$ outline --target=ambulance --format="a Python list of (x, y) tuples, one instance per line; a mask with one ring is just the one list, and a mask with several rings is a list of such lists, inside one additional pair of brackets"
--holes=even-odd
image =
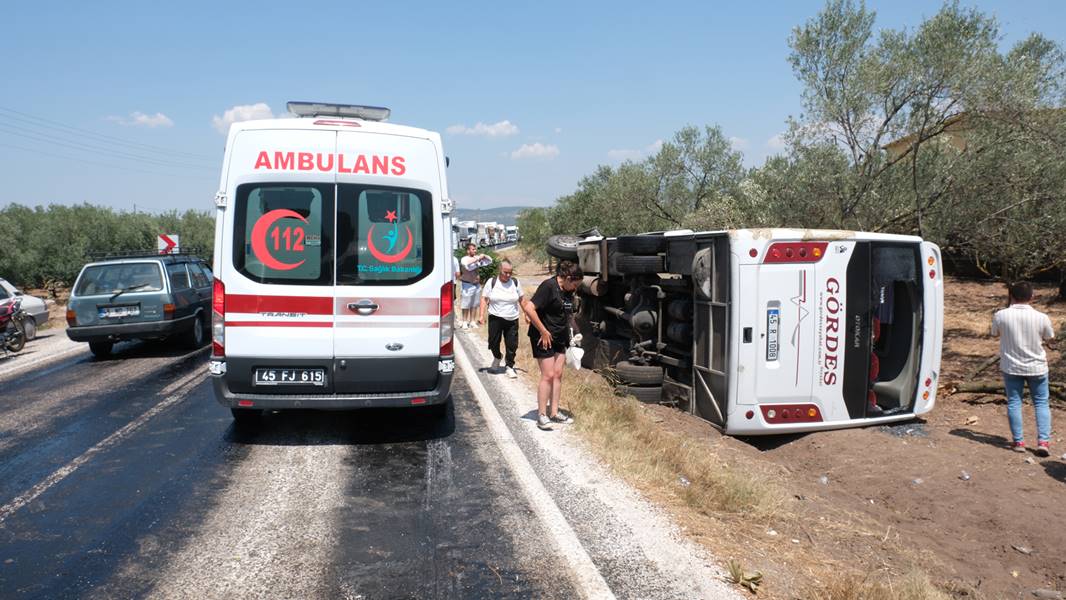
[(441, 417), (446, 411), (454, 368), (450, 214), (453, 208), (446, 182), (446, 161), (439, 133), (387, 123), (388, 108), (308, 102), (289, 102), (290, 118), (238, 122), (230, 126), (217, 196), (210, 371), (216, 397), (239, 424), (255, 423), (265, 410), (304, 409), (344, 410), (371, 407), (421, 407), (427, 413)]

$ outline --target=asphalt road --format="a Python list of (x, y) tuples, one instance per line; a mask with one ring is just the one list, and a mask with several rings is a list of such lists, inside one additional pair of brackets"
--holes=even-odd
[(0, 596), (7, 598), (125, 597), (422, 598), (577, 597), (574, 581), (508, 469), (504, 467), (467, 382), (459, 375), (453, 388), (453, 409), (440, 421), (413, 411), (303, 412), (270, 414), (254, 432), (235, 428), (227, 411), (215, 402), (206, 377), (206, 350), (188, 355), (153, 344), (123, 344), (111, 360), (98, 361), (79, 354), (34, 372), (0, 376)]

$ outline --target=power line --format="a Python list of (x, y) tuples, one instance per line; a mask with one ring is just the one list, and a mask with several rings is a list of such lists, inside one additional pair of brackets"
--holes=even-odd
[[(37, 141), (78, 150), (105, 153), (122, 160), (132, 160), (140, 163), (144, 162), (158, 166), (204, 170), (217, 170), (217, 167), (178, 162), (167, 159), (156, 158), (148, 156), (134, 154), (121, 150), (116, 150), (102, 146), (63, 138), (50, 137), (46, 134), (21, 127), (0, 122), (0, 130), (13, 135)], [(14, 128), (21, 131), (9, 129)]]
[(116, 165), (88, 160), (78, 157), (73, 157), (29, 147), (21, 146), (4, 142), (0, 142), (0, 147), (5, 147), (18, 150), (31, 152), (64, 160), (67, 160), (124, 171), (155, 175), (161, 175), (169, 177), (176, 177), (184, 179), (212, 180), (216, 179), (205, 175), (194, 175), (174, 173), (169, 173), (129, 167), (121, 165)]
[(205, 155), (187, 152), (144, 143), (134, 142), (117, 137), (88, 130), (54, 120), (36, 116), (6, 107), (0, 106), (0, 111), (11, 114), (0, 115), (5, 118), (19, 121), (37, 127), (41, 127), (61, 131), (73, 131), (85, 136), (94, 137), (101, 141), (133, 147), (158, 153), (162, 153), (185, 157), (186, 160), (192, 159), (210, 162), (216, 162), (217, 158), (212, 158)]

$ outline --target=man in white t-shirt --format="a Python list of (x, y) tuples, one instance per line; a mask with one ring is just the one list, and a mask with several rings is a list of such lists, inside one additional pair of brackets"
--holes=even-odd
[[(492, 278), (485, 283), (481, 298), (479, 324), (485, 320), (487, 313), (488, 325), (488, 346), (494, 357), (490, 369), (497, 370), (505, 361), (507, 377), (517, 378), (514, 366), (518, 344), (519, 314), (525, 314), (524, 307), (525, 302), (519, 282), (513, 275), (513, 265), (505, 258), (500, 264), (498, 276)], [(500, 348), (501, 336), (505, 342), (506, 356), (501, 353)]]
[(1049, 408), (1049, 370), (1044, 345), (1054, 338), (1054, 331), (1049, 316), (1029, 306), (1034, 292), (1028, 282), (1018, 282), (1009, 287), (1010, 306), (996, 312), (992, 320), (991, 335), (1000, 337), (1000, 366), (1003, 374), (1007, 401), (1008, 420), (1012, 436), (1012, 449), (1021, 452), (1025, 451), (1021, 410), (1024, 387), (1028, 385), (1034, 406), (1037, 426), (1037, 455), (1043, 457), (1050, 456), (1051, 415)]

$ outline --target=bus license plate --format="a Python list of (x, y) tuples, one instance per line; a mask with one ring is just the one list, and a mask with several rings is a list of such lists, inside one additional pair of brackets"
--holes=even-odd
[(777, 361), (779, 357), (779, 333), (780, 309), (767, 309), (767, 335), (766, 358), (766, 362)]
[(304, 385), (325, 386), (325, 370), (320, 368), (260, 368), (255, 371), (254, 385), (272, 386), (279, 385)]

